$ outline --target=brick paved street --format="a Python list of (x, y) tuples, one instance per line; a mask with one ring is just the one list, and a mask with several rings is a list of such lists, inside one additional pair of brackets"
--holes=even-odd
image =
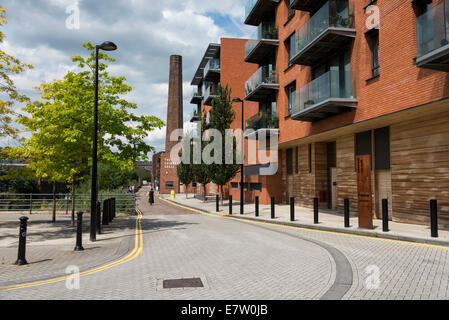
[[(203, 215), (175, 206), (157, 198), (154, 206), (148, 205), (144, 189), (138, 205), (144, 214), (142, 221), (143, 245), (142, 255), (133, 260), (95, 274), (81, 277), (79, 290), (68, 290), (64, 282), (5, 292), (0, 292), (0, 299), (209, 299), (319, 299), (323, 297), (341, 299), (447, 299), (449, 295), (449, 251), (439, 248), (315, 231), (304, 230), (236, 220), (218, 216)], [(162, 289), (163, 280), (195, 277), (202, 278), (204, 288)], [(376, 267), (379, 271), (379, 287), (375, 281)]]

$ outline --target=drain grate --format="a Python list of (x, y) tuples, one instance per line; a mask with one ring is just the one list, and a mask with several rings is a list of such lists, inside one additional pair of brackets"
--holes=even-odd
[(183, 288), (200, 288), (204, 287), (204, 286), (200, 278), (188, 278), (186, 279), (178, 279), (164, 280), (163, 283), (163, 287), (164, 289)]

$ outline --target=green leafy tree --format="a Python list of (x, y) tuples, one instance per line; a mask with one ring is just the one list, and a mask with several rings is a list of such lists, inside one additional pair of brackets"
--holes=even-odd
[[(43, 83), (38, 88), (42, 100), (28, 103), (24, 110), (30, 115), (19, 118), (18, 122), (34, 134), (29, 138), (22, 140), (22, 147), (8, 149), (8, 156), (25, 160), (39, 178), (53, 182), (67, 182), (72, 184), (72, 194), (75, 179), (83, 180), (92, 164), (91, 152), (92, 148), (94, 89), (95, 61), (95, 46), (87, 42), (82, 46), (90, 52), (86, 57), (76, 56), (71, 59), (78, 66), (79, 72), (69, 71), (62, 80), (56, 80), (51, 83)], [(107, 164), (124, 171), (133, 170), (136, 160), (148, 160), (147, 154), (155, 149), (144, 141), (150, 131), (165, 126), (161, 120), (153, 116), (138, 116), (130, 112), (137, 108), (136, 104), (127, 101), (122, 97), (131, 92), (132, 87), (125, 83), (125, 77), (115, 77), (108, 74), (108, 62), (116, 61), (103, 52), (99, 52), (99, 59), (98, 156), (99, 163)]]
[[(231, 92), (227, 85), (223, 88), (220, 84), (218, 91), (219, 96), (211, 102), (213, 106), (210, 112), (210, 128), (216, 129), (221, 133), (222, 147), (222, 155), (221, 164), (210, 164), (208, 168), (211, 181), (218, 185), (220, 188), (221, 200), (223, 205), (223, 186), (233, 179), (240, 169), (240, 166), (236, 160), (237, 155), (236, 150), (236, 139), (232, 135), (232, 148), (226, 148), (226, 137), (230, 134), (228, 130), (235, 119), (235, 113), (232, 107), (231, 100)], [(226, 159), (232, 159), (232, 163), (227, 163)]]
[[(4, 51), (0, 49), (0, 132), (0, 136), (8, 136), (17, 137), (18, 130), (12, 126), (13, 118), (16, 114), (13, 110), (14, 103), (21, 103), (29, 101), (29, 98), (24, 95), (19, 93), (13, 81), (9, 76), (19, 74), (29, 69), (33, 69), (33, 65), (20, 62), (20, 60), (8, 54)], [(7, 23), (6, 15), (6, 11), (0, 4), (0, 27)], [(5, 37), (4, 33), (0, 31), (0, 44), (4, 41)], [(8, 97), (7, 101), (1, 97)]]
[[(193, 180), (202, 185), (203, 189), (204, 200), (206, 200), (207, 192), (206, 194), (207, 189), (207, 185), (211, 182), (211, 178), (209, 169), (209, 165), (205, 164), (201, 156), (201, 160), (199, 164), (192, 162), (192, 167)], [(200, 134), (201, 136), (194, 140), (192, 148), (193, 152), (199, 152), (201, 155), (208, 144), (207, 140), (201, 143), (201, 148), (198, 147), (199, 142), (198, 139), (200, 140), (206, 130), (208, 129), (209, 125), (206, 120), (207, 116), (206, 112), (203, 112), (201, 124)]]

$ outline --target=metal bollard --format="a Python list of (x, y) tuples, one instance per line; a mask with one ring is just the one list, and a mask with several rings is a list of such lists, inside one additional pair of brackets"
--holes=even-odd
[(114, 218), (112, 208), (112, 201), (113, 200), (109, 199), (108, 198), (107, 203), (109, 214), (109, 222), (112, 223)]
[(103, 203), (103, 209), (102, 224), (103, 226), (108, 225), (109, 225), (109, 212), (107, 202), (107, 200), (104, 200)]
[(97, 233), (100, 234), (101, 234), (101, 222), (102, 224), (101, 215), (101, 204), (98, 200), (97, 205), (97, 221), (96, 219), (97, 225)]
[(259, 217), (259, 198), (257, 195), (255, 198), (255, 216), (258, 217)]
[(318, 203), (319, 199), (318, 198), (314, 198), (314, 224), (319, 224), (319, 201)]
[(113, 198), (112, 197), (111, 202), (113, 214), (113, 218), (117, 217), (116, 216), (116, 200), (117, 199)]
[(344, 200), (344, 220), (345, 228), (350, 228), (350, 211), (349, 200), (350, 199), (346, 198)]
[(271, 219), (275, 219), (275, 198), (273, 197), (271, 197)]
[(216, 212), (219, 212), (220, 211), (219, 206), (219, 195), (216, 195)]
[(26, 255), (26, 243), (27, 225), (28, 217), (24, 216), (20, 218), (19, 240), (18, 257), (17, 262), (16, 260), (15, 265), (19, 265), (19, 266), (28, 264), (25, 257)]
[(383, 228), (383, 232), (389, 232), (389, 223), (388, 210), (389, 212), (388, 205), (388, 199), (383, 199), (382, 202), (382, 214)]
[(77, 227), (76, 244), (75, 251), (83, 251), (84, 249), (82, 245), (82, 220), (83, 212), (78, 212), (77, 215)]
[(290, 221), (295, 221), (295, 199), (296, 198), (292, 197), (290, 199)]
[(430, 203), (430, 207), (431, 231), (431, 237), (436, 238), (438, 238), (438, 221), (437, 204), (437, 200), (431, 200)]
[(232, 215), (233, 203), (232, 195), (230, 195), (229, 198), (229, 215)]

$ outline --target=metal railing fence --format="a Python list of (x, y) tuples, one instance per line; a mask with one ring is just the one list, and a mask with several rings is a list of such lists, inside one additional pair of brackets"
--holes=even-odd
[[(56, 194), (54, 198), (53, 194), (20, 194), (0, 193), (0, 212), (26, 212), (31, 214), (33, 213), (52, 212), (53, 208), (54, 200), (56, 201), (56, 211), (59, 213), (63, 212), (67, 214), (72, 212), (72, 194)], [(128, 194), (99, 194), (98, 199), (102, 204), (105, 199), (116, 198), (116, 212), (124, 213), (127, 212), (134, 212), (136, 205), (136, 195), (130, 193)], [(79, 194), (75, 196), (75, 212), (79, 211), (90, 212), (90, 194)]]

